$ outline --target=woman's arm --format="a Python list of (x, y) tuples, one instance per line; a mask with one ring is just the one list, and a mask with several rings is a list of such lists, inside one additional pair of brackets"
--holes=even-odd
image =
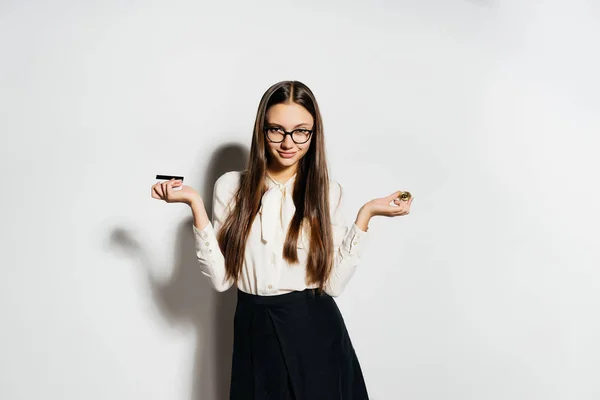
[(368, 227), (371, 216), (370, 209), (367, 205), (361, 207), (353, 224), (349, 226), (344, 218), (342, 206), (343, 202), (342, 188), (336, 181), (331, 184), (337, 186), (337, 191), (333, 188), (333, 193), (337, 194), (338, 200), (332, 212), (332, 224), (334, 243), (334, 264), (329, 279), (325, 288), (325, 292), (331, 296), (336, 297), (340, 295), (353, 275), (359, 263), (361, 249)]
[(367, 232), (368, 230), (368, 225), (370, 221), (370, 220), (373, 216), (367, 203), (361, 207), (361, 208), (358, 213), (355, 221), (355, 225), (357, 225), (362, 231)]
[(230, 288), (234, 282), (230, 279), (226, 279), (225, 261), (224, 256), (219, 246), (216, 236), (229, 211), (228, 208), (232, 200), (235, 189), (236, 180), (235, 171), (224, 175), (217, 180), (214, 187), (213, 196), (213, 220), (211, 224), (205, 206), (201, 198), (197, 198), (192, 201), (190, 205), (192, 211), (194, 222), (193, 226), (196, 254), (198, 263), (202, 273), (210, 279), (213, 286), (217, 291), (222, 292)]
[(414, 196), (410, 197), (408, 201), (400, 200), (401, 191), (397, 191), (386, 197), (374, 199), (363, 205), (360, 209), (353, 225), (348, 228), (343, 220), (341, 207), (342, 199), (342, 188), (338, 183), (339, 197), (338, 205), (332, 215), (332, 220), (334, 239), (334, 267), (325, 290), (329, 294), (335, 297), (341, 294), (358, 266), (360, 251), (371, 218), (375, 216), (382, 216), (393, 217), (406, 215), (410, 213), (410, 209)]

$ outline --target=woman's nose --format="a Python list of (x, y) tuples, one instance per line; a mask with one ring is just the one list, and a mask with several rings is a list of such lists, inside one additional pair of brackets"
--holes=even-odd
[(286, 136), (283, 142), (282, 141), (282, 146), (288, 149), (294, 147), (295, 144), (292, 139), (290, 135)]

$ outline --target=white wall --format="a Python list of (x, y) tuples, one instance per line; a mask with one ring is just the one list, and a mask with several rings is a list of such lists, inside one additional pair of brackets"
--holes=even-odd
[(299, 79), (313, 88), (323, 111), (332, 176), (343, 184), (348, 196), (347, 211), (352, 216), (365, 201), (405, 188), (416, 196), (409, 217), (373, 220), (361, 267), (339, 302), (359, 356), (373, 399), (450, 400), (588, 400), (600, 398), (600, 302), (598, 174), (600, 4), (595, 1), (472, 0), (259, 2), (136, 1), (3, 1), (0, 5), (0, 159), (3, 181), (0, 199), (2, 275), (0, 281), (0, 398), (8, 400), (227, 399), (234, 293), (216, 294), (195, 266), (189, 208), (151, 200), (150, 191), (156, 173), (181, 174), (210, 201), (213, 180), (226, 170), (243, 168), (259, 98), (270, 85), (282, 79)]

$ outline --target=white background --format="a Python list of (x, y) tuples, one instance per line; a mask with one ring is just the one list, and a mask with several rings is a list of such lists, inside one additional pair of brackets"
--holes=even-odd
[(364, 202), (404, 188), (416, 196), (410, 216), (372, 220), (361, 266), (339, 301), (373, 399), (448, 400), (590, 400), (600, 398), (600, 262), (597, 158), (600, 127), (600, 5), (597, 1), (471, 0), (246, 2), (154, 1), (1, 1), (0, 6), (0, 152), (1, 188), (0, 398), (8, 400), (185, 399), (219, 400), (227, 399), (235, 293), (216, 294), (195, 265), (190, 208), (181, 204), (165, 204), (149, 197), (155, 174), (180, 174), (210, 202), (214, 180), (225, 171), (244, 168), (257, 106), (264, 91), (278, 80), (297, 79), (315, 92), (323, 113), (331, 175), (345, 187), (348, 217), (353, 217)]

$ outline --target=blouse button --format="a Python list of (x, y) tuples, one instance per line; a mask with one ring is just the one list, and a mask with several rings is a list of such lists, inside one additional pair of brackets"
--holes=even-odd
[(268, 285), (268, 289), (272, 289), (272, 285)]

